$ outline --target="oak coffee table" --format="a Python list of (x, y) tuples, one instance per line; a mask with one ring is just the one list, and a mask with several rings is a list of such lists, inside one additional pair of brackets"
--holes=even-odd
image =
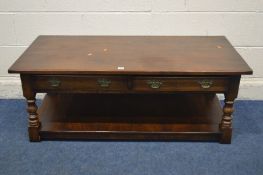
[[(39, 36), (14, 64), (8, 69), (9, 73), (19, 73), (21, 77), (23, 93), (28, 105), (29, 123), (28, 128), (30, 141), (38, 141), (46, 139), (86, 139), (153, 140), (157, 139), (164, 140), (170, 139), (189, 140), (213, 140), (222, 143), (231, 143), (233, 103), (238, 94), (240, 78), (242, 74), (252, 74), (252, 70), (235, 50), (224, 36), (109, 36)], [(36, 93), (47, 93), (39, 109), (37, 107), (35, 97)], [(215, 93), (223, 93), (225, 97), (223, 108)]]

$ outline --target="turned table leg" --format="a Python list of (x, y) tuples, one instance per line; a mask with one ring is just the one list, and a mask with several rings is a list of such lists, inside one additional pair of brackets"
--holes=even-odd
[(35, 102), (36, 101), (34, 97), (30, 98), (31, 97), (26, 97), (27, 99), (27, 103), (28, 105), (27, 109), (29, 116), (29, 122), (28, 129), (29, 137), (30, 141), (40, 141), (39, 130), (40, 125), (39, 118), (37, 112), (37, 106)]
[(223, 114), (222, 119), (220, 125), (220, 129), (222, 133), (220, 141), (220, 143), (229, 144), (231, 143), (232, 131), (232, 121), (233, 117), (232, 115), (234, 111), (234, 101), (238, 94), (239, 85), (240, 79), (240, 77), (235, 77), (233, 78), (232, 78), (227, 92), (225, 93), (225, 97), (223, 109)]
[(223, 110), (223, 115), (222, 120), (220, 126), (220, 128), (222, 132), (222, 134), (221, 138), (220, 143), (231, 143), (232, 131), (232, 114), (234, 111), (233, 105), (234, 103), (234, 99), (230, 99), (227, 97), (225, 97), (224, 105)]
[(40, 141), (39, 131), (40, 125), (40, 123), (37, 111), (36, 98), (35, 100), (36, 93), (32, 90), (31, 85), (31, 80), (30, 76), (25, 75), (21, 75), (22, 86), (23, 90), (23, 94), (27, 101), (27, 110), (29, 115), (28, 119), (29, 123), (28, 128), (29, 140), (32, 141)]

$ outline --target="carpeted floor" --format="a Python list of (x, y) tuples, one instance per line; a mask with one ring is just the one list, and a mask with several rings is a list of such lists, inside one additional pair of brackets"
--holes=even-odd
[(224, 145), (213, 142), (109, 142), (69, 141), (45, 141), (38, 143), (29, 143), (27, 136), (27, 122), (25, 108), (25, 102), (22, 100), (0, 100), (0, 175), (18, 174), (29, 175), (39, 175), (43, 174), (52, 175), (79, 175), (83, 174), (88, 175), (155, 175), (176, 175), (238, 175), (263, 175), (263, 101), (237, 101), (235, 105), (236, 109), (234, 121), (234, 135), (231, 145)]

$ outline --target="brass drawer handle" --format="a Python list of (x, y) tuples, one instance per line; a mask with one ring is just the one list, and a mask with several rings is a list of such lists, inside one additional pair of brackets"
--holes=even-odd
[(104, 88), (107, 87), (109, 87), (111, 83), (111, 81), (104, 78), (100, 78), (102, 79), (98, 79), (97, 81), (100, 86)]
[(211, 87), (213, 85), (213, 81), (211, 80), (200, 80), (202, 81), (198, 81), (198, 82), (201, 86), (203, 89), (207, 89)]
[(148, 80), (147, 83), (152, 89), (159, 89), (161, 87), (162, 83), (161, 81), (157, 80)]
[(52, 79), (48, 81), (50, 85), (50, 86), (55, 88), (60, 86), (61, 82), (61, 81), (54, 79)]

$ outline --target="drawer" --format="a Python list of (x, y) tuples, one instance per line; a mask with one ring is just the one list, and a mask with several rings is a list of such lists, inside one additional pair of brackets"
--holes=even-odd
[(40, 76), (35, 76), (33, 80), (33, 88), (38, 91), (69, 91), (73, 92), (84, 91), (123, 91), (127, 90), (127, 81), (125, 77), (109, 76), (69, 76), (63, 76), (65, 75), (58, 76), (38, 75)]
[(138, 77), (133, 80), (133, 90), (136, 91), (151, 91), (149, 92), (158, 91), (163, 92), (182, 91), (206, 91), (223, 92), (227, 90), (229, 79), (226, 77)]

